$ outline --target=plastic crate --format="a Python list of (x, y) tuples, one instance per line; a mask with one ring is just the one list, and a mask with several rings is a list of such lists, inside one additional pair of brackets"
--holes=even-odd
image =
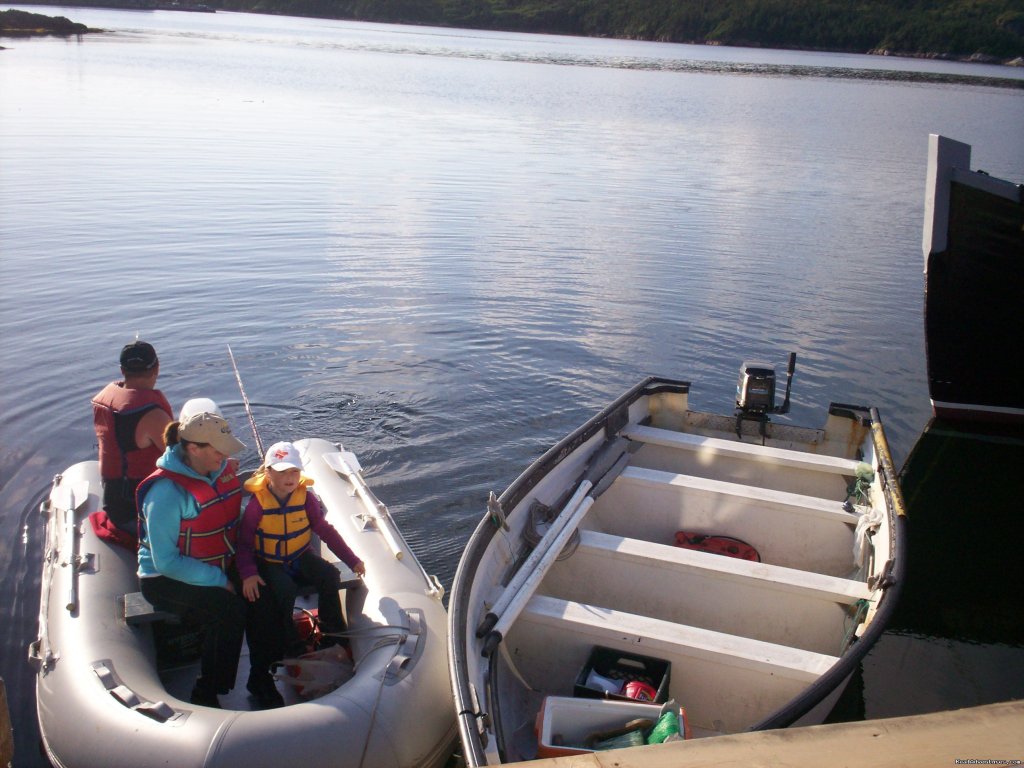
[(622, 701), (635, 701), (627, 696), (589, 687), (587, 683), (593, 672), (605, 679), (626, 683), (635, 681), (647, 684), (657, 692), (653, 703), (661, 704), (668, 700), (671, 665), (668, 661), (599, 646), (595, 646), (586, 664), (577, 677), (574, 687), (574, 696), (582, 698), (603, 698)]

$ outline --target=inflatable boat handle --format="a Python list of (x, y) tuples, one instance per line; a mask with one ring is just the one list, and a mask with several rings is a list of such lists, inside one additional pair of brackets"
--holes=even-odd
[(391, 526), (390, 516), (385, 505), (377, 499), (360, 474), (360, 466), (354, 453), (346, 452), (323, 453), (323, 458), (329, 467), (343, 476), (351, 483), (355, 491), (368, 511), (369, 516), (377, 522), (377, 527), (396, 559), (402, 559), (404, 553), (403, 548)]

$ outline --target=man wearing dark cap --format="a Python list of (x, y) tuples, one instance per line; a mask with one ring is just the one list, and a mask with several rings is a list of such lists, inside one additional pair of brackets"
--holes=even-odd
[(135, 537), (137, 533), (137, 513), (135, 495), (138, 484), (154, 470), (156, 461), (164, 452), (163, 435), (165, 427), (173, 419), (171, 406), (161, 391), (155, 388), (159, 372), (159, 362), (155, 349), (149, 343), (137, 340), (123, 347), (120, 357), (120, 366), (123, 379), (109, 384), (92, 399), (94, 425), (98, 441), (100, 471), (103, 482), (103, 507), (109, 520), (119, 529)]

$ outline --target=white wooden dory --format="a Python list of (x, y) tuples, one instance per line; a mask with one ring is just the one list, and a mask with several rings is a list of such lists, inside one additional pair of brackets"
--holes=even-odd
[[(902, 500), (877, 411), (833, 403), (823, 430), (689, 410), (687, 382), (653, 378), (643, 381), (545, 453), (492, 504), (468, 543), (456, 575), (450, 602), (449, 656), (463, 752), (469, 766), (494, 765), (537, 757), (536, 717), (546, 697), (573, 696), (577, 676), (596, 646), (664, 660), (670, 664), (669, 696), (685, 707), (695, 738), (822, 721), (860, 660), (880, 634), (895, 604), (902, 571)], [(761, 563), (672, 546), (679, 530), (738, 538), (758, 549)], [(537, 503), (561, 512), (541, 538), (531, 531), (531, 510)]]

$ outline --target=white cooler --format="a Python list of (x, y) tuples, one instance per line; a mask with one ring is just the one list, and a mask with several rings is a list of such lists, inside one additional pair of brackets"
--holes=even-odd
[[(601, 699), (550, 696), (545, 698), (536, 720), (536, 729), (538, 741), (538, 757), (553, 757), (588, 753), (594, 751), (582, 746), (591, 734), (623, 727), (626, 723), (639, 718), (646, 718), (657, 724), (663, 705), (638, 702), (629, 702)], [(684, 733), (682, 720), (679, 733)], [(552, 743), (556, 736), (559, 744)]]

